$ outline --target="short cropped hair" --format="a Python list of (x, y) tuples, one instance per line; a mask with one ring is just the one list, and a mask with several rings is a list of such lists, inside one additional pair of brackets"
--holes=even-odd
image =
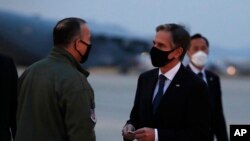
[(82, 19), (78, 18), (70, 17), (71, 18), (66, 18), (59, 21), (56, 25), (53, 30), (53, 40), (54, 46), (64, 46), (69, 44), (74, 38), (75, 37), (81, 35), (81, 26), (82, 24), (86, 24), (86, 21)]
[(186, 30), (184, 26), (172, 23), (168, 24), (166, 24), (160, 25), (156, 27), (156, 32), (162, 31), (163, 30), (171, 33), (172, 39), (174, 45), (174, 49), (175, 48), (181, 47), (183, 50), (183, 52), (180, 58), (180, 60), (184, 60), (183, 59), (190, 44), (190, 35), (187, 30)]
[(207, 45), (208, 48), (209, 46), (209, 42), (206, 37), (205, 37), (201, 34), (199, 33), (194, 34), (192, 37), (191, 35), (191, 40), (200, 38), (204, 39)]

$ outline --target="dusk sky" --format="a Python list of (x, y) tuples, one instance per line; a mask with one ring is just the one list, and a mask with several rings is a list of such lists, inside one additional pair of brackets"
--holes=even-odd
[(91, 20), (100, 24), (108, 24), (120, 26), (135, 34), (142, 36), (154, 36), (155, 32), (155, 27), (160, 24), (167, 23), (179, 23), (187, 26), (191, 34), (199, 32), (208, 38), (211, 44), (214, 45), (226, 48), (238, 48), (245, 47), (250, 48), (250, 0), (206, 0), (171, 0), (173, 1), (165, 0), (88, 0), (62, 0), (58, 1), (52, 0), (0, 0), (0, 10), (5, 10), (31, 16), (34, 15), (38, 15), (45, 19), (50, 19), (59, 20), (59, 19), (71, 16), (83, 18), (87, 20)]

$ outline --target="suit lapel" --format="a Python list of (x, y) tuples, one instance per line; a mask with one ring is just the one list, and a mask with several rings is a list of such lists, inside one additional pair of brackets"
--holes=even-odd
[(208, 86), (212, 86), (210, 85), (214, 82), (214, 78), (206, 71), (205, 71), (207, 83), (208, 83)]
[[(152, 102), (153, 97), (155, 88), (157, 83), (158, 77), (159, 69), (157, 69), (153, 70), (153, 71), (149, 77), (148, 76), (146, 81), (145, 79), (146, 83), (147, 81), (144, 93), (144, 98), (145, 96), (146, 103), (151, 103), (151, 104), (147, 104), (147, 107), (148, 111), (152, 111)], [(152, 113), (153, 112), (150, 112), (150, 116)]]
[(208, 91), (211, 91), (212, 88), (214, 83), (214, 79), (213, 76), (210, 75), (209, 72), (205, 71), (207, 83), (208, 89)]
[(185, 69), (183, 65), (181, 65), (180, 69), (178, 71), (172, 81), (164, 94), (164, 97), (170, 94), (170, 93), (174, 93), (174, 91), (180, 88), (182, 84), (180, 80), (181, 80), (184, 73), (184, 69)]
[(178, 94), (177, 91), (181, 88), (183, 83), (182, 82), (181, 80), (183, 79), (183, 75), (185, 72), (185, 68), (181, 63), (181, 66), (179, 70), (178, 71), (170, 84), (165, 92), (163, 97), (162, 98), (158, 108), (159, 109), (163, 103), (167, 101), (173, 94)]
[(187, 69), (192, 71), (189, 65), (186, 66)]

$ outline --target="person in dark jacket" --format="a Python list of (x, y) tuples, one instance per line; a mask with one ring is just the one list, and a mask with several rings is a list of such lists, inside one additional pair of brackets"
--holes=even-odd
[(185, 54), (190, 42), (190, 36), (183, 26), (176, 24), (165, 24), (157, 27), (156, 29), (156, 33), (150, 53), (152, 63), (156, 68), (143, 73), (139, 76), (135, 98), (133, 107), (131, 111), (130, 118), (125, 125), (122, 132), (125, 141), (136, 139), (140, 141), (207, 141), (209, 128), (209, 107), (207, 95), (207, 85), (192, 72), (186, 69), (181, 62)]
[(87, 79), (89, 73), (80, 66), (80, 63), (84, 63), (87, 59), (91, 48), (91, 35), (87, 24), (83, 19), (77, 18), (67, 18), (58, 22), (54, 28), (53, 35), (54, 47), (48, 57), (33, 64), (27, 68), (20, 78), (18, 85), (18, 99), (17, 122), (17, 128), (16, 141), (96, 141), (95, 136), (94, 127), (96, 122), (95, 111), (94, 92)]
[(17, 97), (17, 81), (18, 77), (16, 67), (14, 62), (13, 59), (8, 56), (1, 54), (0, 55), (0, 63), (1, 67), (0, 72), (0, 87), (1, 91), (0, 96), (0, 141), (13, 141), (11, 140), (15, 137), (16, 129), (16, 117)]
[(223, 112), (222, 100), (222, 96), (220, 80), (219, 76), (211, 71), (210, 71), (206, 69), (205, 68), (206, 63), (209, 52), (209, 43), (206, 37), (202, 36), (201, 34), (197, 33), (198, 34), (194, 34), (191, 38), (191, 43), (189, 48), (188, 49), (187, 54), (190, 60), (188, 65), (187, 66), (188, 69), (191, 70), (199, 76), (206, 82), (208, 86), (209, 94), (208, 93), (209, 98), (211, 113), (211, 129), (209, 133), (209, 141), (213, 141), (215, 136), (217, 140), (218, 141), (228, 141), (228, 137), (227, 133), (226, 124)]

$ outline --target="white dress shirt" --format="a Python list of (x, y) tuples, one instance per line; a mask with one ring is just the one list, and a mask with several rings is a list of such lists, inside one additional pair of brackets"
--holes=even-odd
[(189, 65), (191, 69), (194, 73), (198, 75), (199, 71), (200, 72), (202, 73), (202, 79), (207, 83), (205, 71), (205, 70), (204, 66), (203, 69), (201, 71), (195, 67), (192, 63), (189, 63)]

